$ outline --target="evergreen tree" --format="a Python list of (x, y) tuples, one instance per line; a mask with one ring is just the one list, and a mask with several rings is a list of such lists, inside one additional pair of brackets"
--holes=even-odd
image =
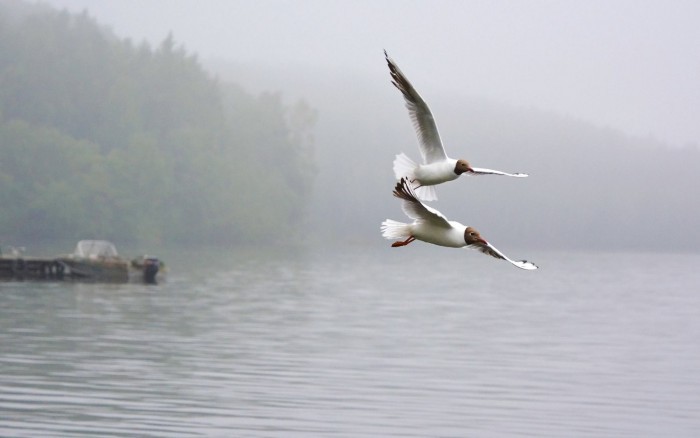
[(304, 219), (305, 204), (312, 187), (314, 172), (311, 130), (315, 120), (314, 111), (302, 102), (288, 108), (277, 93), (254, 96), (233, 85), (222, 85), (205, 72), (194, 55), (188, 54), (169, 34), (156, 49), (116, 38), (86, 14), (74, 15), (45, 8), (0, 6), (0, 184), (0, 200), (4, 204), (0, 218), (0, 236), (62, 238), (103, 237), (121, 240), (154, 240), (216, 242), (265, 241), (294, 238)]

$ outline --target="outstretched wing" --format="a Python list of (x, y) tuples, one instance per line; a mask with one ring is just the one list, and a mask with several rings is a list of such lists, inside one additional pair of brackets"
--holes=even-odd
[(446, 159), (446, 155), (442, 144), (436, 123), (428, 106), (394, 62), (384, 50), (385, 57), (390, 71), (393, 85), (402, 92), (410, 117), (418, 137), (420, 150), (424, 163), (428, 164)]
[(412, 219), (420, 221), (425, 221), (441, 227), (450, 228), (451, 226), (445, 216), (437, 210), (423, 204), (416, 196), (407, 179), (403, 177), (396, 185), (393, 194), (396, 197), (402, 199), (402, 208), (405, 214)]
[(464, 175), (498, 175), (516, 177), (528, 177), (528, 174), (522, 173), (509, 173), (501, 171), (483, 168), (477, 168), (473, 167), (473, 172), (465, 172)]
[(531, 262), (525, 260), (515, 261), (509, 258), (489, 243), (481, 243), (477, 244), (469, 245), (468, 248), (476, 249), (483, 253), (499, 259), (505, 260), (509, 262), (519, 268), (527, 270), (533, 270), (538, 269), (538, 266)]

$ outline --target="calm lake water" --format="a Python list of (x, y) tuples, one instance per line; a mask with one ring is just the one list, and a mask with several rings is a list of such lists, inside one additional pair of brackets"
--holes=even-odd
[(182, 254), (167, 255), (172, 270), (166, 282), (155, 286), (22, 282), (0, 282), (0, 437), (79, 436), (214, 437), (700, 437), (700, 255), (537, 252), (501, 248), (512, 257), (533, 259), (542, 269), (529, 273), (472, 251), (433, 248), (418, 243), (405, 248), (332, 246), (324, 250), (232, 251), (223, 255), (205, 251), (192, 255), (192, 266)]

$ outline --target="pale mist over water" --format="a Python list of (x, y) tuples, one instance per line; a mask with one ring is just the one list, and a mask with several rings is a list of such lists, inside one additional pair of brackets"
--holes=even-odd
[(538, 272), (526, 272), (472, 251), (408, 247), (403, 249), (359, 247), (216, 253), (169, 254), (173, 275), (158, 286), (20, 282), (0, 284), (0, 435), (21, 437), (74, 436), (226, 436), (281, 437), (331, 436), (548, 437), (695, 437), (700, 433), (699, 322), (697, 317), (700, 256), (679, 254), (575, 253), (510, 250), (514, 257), (526, 256), (542, 266)]

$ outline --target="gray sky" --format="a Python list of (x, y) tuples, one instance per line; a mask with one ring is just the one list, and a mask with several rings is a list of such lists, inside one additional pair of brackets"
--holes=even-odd
[(227, 60), (276, 68), (293, 65), (330, 73), (344, 71), (388, 82), (381, 50), (386, 48), (426, 98), (438, 91), (450, 91), (516, 105), (554, 111), (637, 135), (649, 135), (674, 145), (700, 144), (700, 1), (637, 0), (593, 1), (386, 1), (359, 0), (345, 1), (129, 0), (43, 0), (47, 4), (77, 12), (85, 10), (120, 36), (158, 44), (171, 30), (176, 40), (203, 59)]

